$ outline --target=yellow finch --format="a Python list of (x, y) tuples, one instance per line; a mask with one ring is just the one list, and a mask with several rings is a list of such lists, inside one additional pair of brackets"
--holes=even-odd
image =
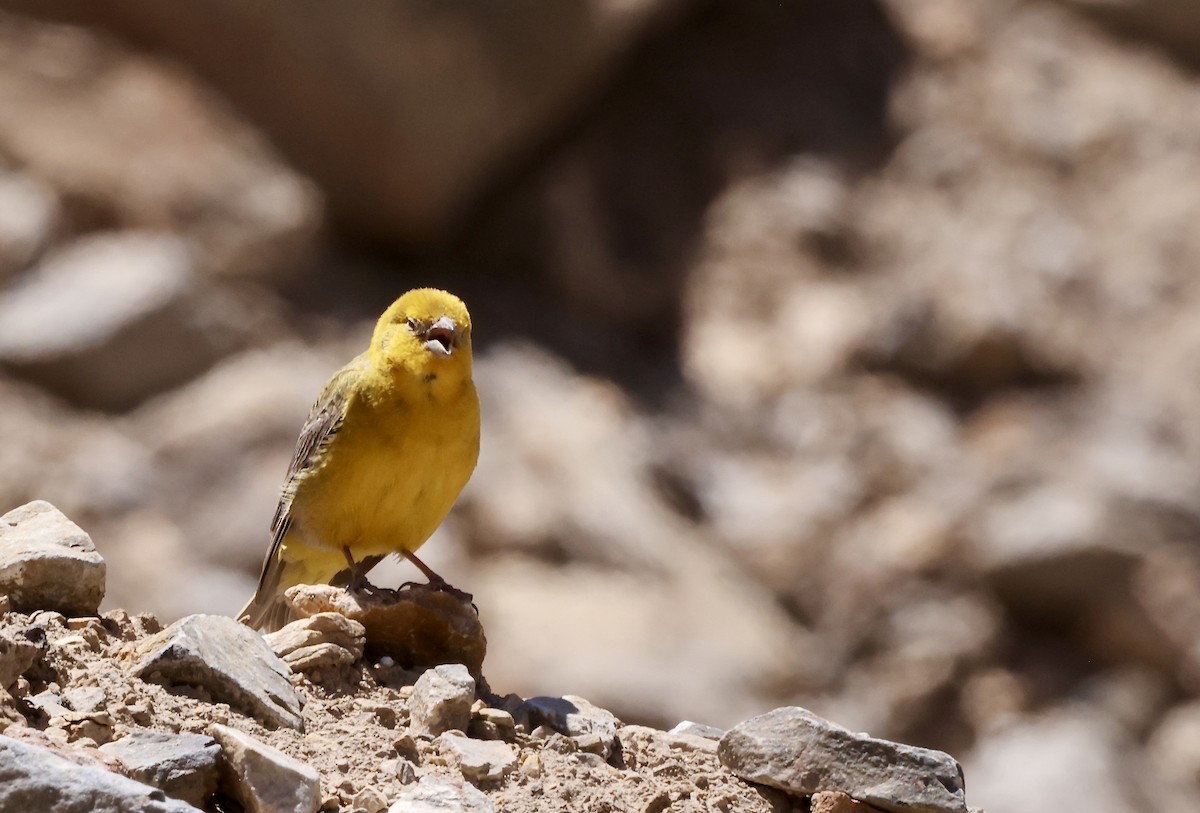
[(477, 464), (480, 427), (479, 404), (472, 378), (471, 323), (465, 304), (452, 294), (436, 289), (415, 289), (404, 294), (385, 311), (375, 327), (369, 348), (333, 375), (317, 399), (300, 434), (271, 527), (271, 542), (255, 595), (238, 618), (256, 629), (276, 630), (291, 618), (281, 594), (291, 585), (332, 583), (363, 587), (367, 571), (389, 553), (408, 557), (434, 584), (446, 584), (414, 555), (445, 517)]

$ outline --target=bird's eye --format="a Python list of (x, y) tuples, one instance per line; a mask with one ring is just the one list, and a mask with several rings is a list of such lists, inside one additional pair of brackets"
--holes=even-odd
[(416, 334), (420, 332), (421, 325), (417, 319), (410, 316), (406, 321), (408, 329), (413, 333)]

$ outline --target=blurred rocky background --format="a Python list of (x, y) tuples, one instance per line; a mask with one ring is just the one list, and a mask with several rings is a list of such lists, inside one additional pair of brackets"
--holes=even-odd
[[(950, 751), (964, 760), (970, 799), (992, 812), (1200, 810), (1200, 66), (1200, 7), (1189, 0), (582, 0), (312, 2), (0, 0), (0, 510), (47, 498), (89, 531), (109, 565), (109, 606), (162, 615), (235, 611), (251, 593), (283, 472), (305, 412), (328, 375), (365, 344), (373, 318), (405, 288), (431, 284), (461, 292), (474, 312), (485, 443), (478, 471), (453, 515), (422, 554), (454, 583), (474, 593), (489, 635), (488, 678), (499, 692), (582, 695), (629, 720), (668, 727), (684, 717), (723, 726), (785, 702), (803, 705), (854, 729)], [(399, 582), (415, 574), (397, 565), (376, 580)]]

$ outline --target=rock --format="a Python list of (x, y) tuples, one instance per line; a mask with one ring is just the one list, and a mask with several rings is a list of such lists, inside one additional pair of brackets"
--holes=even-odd
[(560, 698), (552, 697), (533, 697), (525, 701), (530, 710), (530, 721), (533, 726), (544, 725), (579, 742), (586, 738), (594, 739), (598, 744), (598, 752), (606, 759), (610, 756), (617, 737), (618, 720), (611, 712), (599, 707), (580, 697), (567, 695)]
[(85, 237), (48, 257), (14, 288), (0, 295), (0, 365), (80, 405), (121, 411), (195, 376), (247, 341), (246, 315), (235, 303), (212, 300), (199, 286), (191, 249), (179, 238), (161, 234), (129, 232)]
[(16, 611), (30, 613), (39, 610), (54, 610), (68, 616), (95, 615), (105, 593), (106, 566), (87, 534), (47, 501), (34, 501), (11, 511), (0, 518), (0, 594), (7, 594)]
[(855, 800), (846, 793), (836, 792), (823, 792), (812, 795), (810, 803), (810, 813), (875, 813), (880, 809)]
[(0, 632), (0, 689), (7, 689), (28, 669), (42, 657), (43, 649), (28, 639), (14, 635), (9, 632)]
[(720, 740), (726, 732), (722, 729), (709, 725), (686, 720), (679, 723), (667, 732), (673, 734), (693, 736), (715, 740)]
[(217, 759), (220, 748), (212, 737), (189, 733), (174, 734), (157, 731), (136, 730), (124, 738), (100, 746), (101, 753), (118, 761), (128, 777), (160, 789), (169, 796), (202, 808), (217, 788)]
[(221, 746), (219, 762), (222, 788), (241, 803), (248, 813), (315, 813), (321, 803), (319, 774), (311, 766), (292, 758), (240, 731), (215, 723), (208, 730)]
[(84, 714), (92, 714), (103, 710), (107, 700), (103, 689), (97, 686), (82, 686), (64, 689), (62, 697), (67, 706), (73, 711)]
[(465, 666), (458, 664), (438, 666), (425, 672), (415, 683), (409, 703), (411, 729), (416, 734), (436, 736), (450, 730), (466, 731), (469, 724), (471, 707), (475, 698), (476, 684)]
[(289, 668), (277, 658), (260, 635), (226, 616), (192, 615), (181, 619), (139, 645), (133, 673), (144, 680), (200, 686), (208, 690), (214, 698), (250, 715), (267, 725), (302, 729), (301, 699), (288, 680)]
[(61, 214), (57, 198), (52, 190), (32, 176), (0, 171), (0, 280), (25, 267), (45, 245), (58, 225)]
[(53, 811), (57, 813), (123, 813), (134, 810), (144, 813), (200, 813), (199, 809), (185, 802), (168, 798), (162, 791), (94, 765), (79, 765), (43, 747), (0, 735), (0, 811)]
[(387, 813), (480, 813), (493, 813), (494, 808), (488, 797), (469, 783), (455, 784), (441, 777), (433, 776), (423, 776), (418, 783), (405, 789), (389, 807)]
[[(346, 16), (320, 6), (302, 17), (290, 13), (286, 4), (272, 4), (255, 14), (209, 2), (167, 14), (153, 2), (139, 2), (123, 14), (97, 7), (58, 4), (58, 12), (78, 22), (97, 24), (189, 65), (256, 121), (278, 147), (327, 191), (337, 221), (375, 240), (427, 241), (441, 237), (482, 192), (487, 180), (579, 109), (580, 100), (599, 90), (641, 39), (694, 4), (688, 0), (592, 3), (575, 0), (547, 6), (512, 8), (499, 27), (487, 7), (471, 5), (453, 9), (408, 2), (386, 3), (360, 16)], [(219, 13), (225, 54), (213, 54), (208, 28)], [(31, 14), (54, 13), (39, 3), (19, 3)], [(318, 122), (354, 120), (354, 126), (330, 128)], [(454, 87), (453, 100), (428, 90)], [(144, 124), (157, 135), (161, 126), (152, 119)], [(126, 156), (113, 156), (132, 175)]]
[(264, 639), (276, 654), (295, 672), (310, 672), (324, 668), (343, 669), (358, 661), (363, 655), (365, 630), (363, 625), (338, 613), (327, 612), (318, 614), (292, 622), (275, 632), (264, 635)]
[(823, 791), (841, 791), (860, 801), (897, 813), (966, 813), (962, 769), (955, 760), (945, 753), (896, 743), (852, 732), (798, 707), (783, 707), (738, 724), (721, 739), (718, 750), (721, 762), (741, 778), (803, 796)]
[(387, 655), (406, 668), (416, 669), (456, 663), (464, 663), (477, 682), (482, 682), (482, 666), (488, 645), (477, 612), (470, 602), (425, 585), (413, 585), (381, 595), (360, 595), (327, 585), (302, 585), (288, 589), (285, 595), (297, 616), (305, 617), (324, 612), (334, 612), (361, 623), (365, 629), (365, 649), (374, 656)]
[(435, 742), (441, 747), (443, 753), (449, 753), (458, 765), (464, 777), (471, 782), (482, 782), (497, 781), (505, 776), (517, 766), (517, 754), (511, 746), (498, 740), (486, 741), (475, 740), (452, 732), (448, 732), (440, 735)]
[(507, 742), (514, 742), (516, 738), (516, 727), (514, 717), (510, 712), (500, 709), (485, 707), (474, 712), (468, 727), (468, 735), (476, 739), (489, 740), (503, 740)]
[(387, 801), (381, 791), (373, 787), (366, 787), (355, 794), (351, 800), (351, 807), (355, 809), (360, 809), (369, 813), (379, 813), (388, 807)]

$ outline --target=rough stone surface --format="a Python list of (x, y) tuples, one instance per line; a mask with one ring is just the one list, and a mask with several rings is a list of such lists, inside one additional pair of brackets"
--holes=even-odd
[(423, 777), (418, 783), (407, 789), (396, 799), (388, 809), (388, 813), (448, 813), (452, 811), (464, 813), (492, 813), (494, 806), (487, 796), (468, 783), (458, 784), (436, 777)]
[(134, 731), (127, 736), (100, 746), (101, 753), (114, 759), (121, 765), (124, 773), (135, 780), (160, 789), (169, 796), (202, 808), (217, 788), (217, 759), (220, 748), (212, 737), (197, 734), (183, 733), (175, 734), (157, 731)]
[(464, 777), (470, 782), (487, 782), (500, 780), (516, 767), (517, 754), (509, 744), (497, 740), (479, 741), (447, 731), (436, 738), (444, 753), (451, 755), (452, 760), (457, 763)]
[(89, 536), (51, 504), (44, 501), (35, 501), (15, 509), (0, 517), (0, 594), (8, 594), (14, 608), (22, 611), (51, 610), (70, 616), (95, 615), (105, 593), (106, 564), (97, 552)]
[(134, 673), (145, 680), (203, 687), (219, 699), (267, 724), (302, 728), (301, 701), (288, 679), (289, 668), (278, 659), (260, 635), (226, 616), (193, 615), (182, 619), (140, 645)]
[(762, 783), (800, 796), (825, 791), (841, 791), (860, 801), (897, 813), (964, 813), (966, 809), (962, 770), (955, 760), (944, 753), (877, 739), (850, 731), (798, 707), (783, 707), (738, 724), (721, 739), (718, 753), (723, 764), (747, 781)]
[(239, 801), (249, 813), (314, 813), (321, 806), (320, 775), (309, 765), (292, 758), (240, 731), (219, 724), (211, 726), (210, 733), (221, 745), (220, 764), (223, 789)]
[(477, 681), (482, 681), (482, 669), (487, 643), (477, 610), (469, 602), (448, 592), (417, 584), (398, 590), (369, 595), (351, 593), (340, 588), (324, 585), (291, 587), (285, 595), (297, 616), (303, 617), (325, 612), (338, 613), (362, 624), (365, 629), (365, 644), (368, 652), (378, 655), (387, 655), (409, 668), (421, 668), (450, 663), (464, 663)]
[(313, 673), (322, 669), (331, 668), (336, 671), (346, 668), (360, 659), (363, 655), (365, 630), (362, 624), (338, 613), (327, 612), (318, 614), (292, 622), (275, 632), (264, 635), (264, 639), (275, 653), (295, 672)]
[(458, 664), (438, 666), (423, 673), (414, 686), (410, 700), (410, 711), (413, 729), (416, 733), (436, 736), (450, 730), (466, 731), (469, 724), (472, 704), (475, 698), (476, 684), (465, 666)]
[(80, 765), (42, 747), (0, 735), (0, 811), (53, 811), (57, 813), (127, 813), (135, 810), (141, 813), (199, 813), (199, 809), (183, 801), (167, 798), (163, 791), (93, 765)]
[(535, 697), (527, 699), (525, 703), (529, 710), (531, 726), (545, 725), (582, 743), (586, 739), (593, 741), (603, 757), (607, 759), (616, 740), (619, 721), (612, 713), (605, 709), (598, 707), (581, 697), (566, 695), (560, 698), (550, 697)]

